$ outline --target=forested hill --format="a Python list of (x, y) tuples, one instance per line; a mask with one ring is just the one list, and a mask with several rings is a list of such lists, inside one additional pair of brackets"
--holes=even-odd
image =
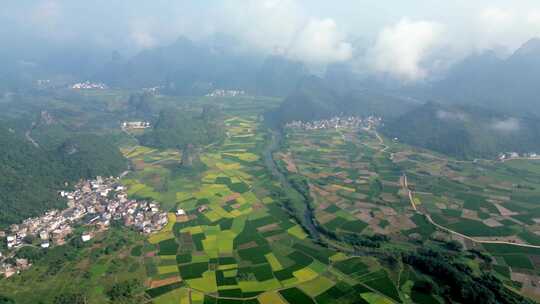
[(268, 114), (268, 118), (273, 122), (279, 124), (283, 124), (295, 120), (309, 121), (326, 118), (336, 115), (356, 115), (360, 116), (375, 115), (387, 117), (396, 117), (408, 111), (414, 104), (410, 101), (387, 95), (375, 90), (363, 89), (339, 89), (334, 86), (333, 82), (313, 76), (304, 78), (293, 92), (286, 99), (278, 109)]
[(65, 172), (64, 176), (71, 180), (76, 180), (80, 178), (88, 178), (98, 176), (116, 176), (127, 169), (127, 161), (118, 149), (108, 138), (91, 134), (78, 134), (64, 142), (54, 153), (55, 158), (59, 160), (64, 168)]
[(501, 152), (515, 152), (524, 153), (540, 151), (540, 121), (536, 119), (503, 115), (486, 109), (466, 106), (445, 106), (434, 103), (428, 103), (416, 108), (396, 119), (386, 121), (382, 131), (387, 136), (412, 145), (429, 149), (456, 157), (466, 159), (482, 157), (491, 158), (495, 157)]
[(140, 141), (143, 145), (160, 148), (178, 148), (182, 149), (189, 145), (207, 145), (221, 140), (224, 136), (223, 120), (220, 110), (214, 107), (206, 107), (200, 114), (196, 113), (187, 113), (179, 110), (171, 109), (161, 111), (159, 117), (151, 131), (147, 132), (140, 137)]
[(61, 207), (65, 204), (57, 198), (57, 192), (64, 187), (66, 181), (72, 182), (84, 178), (100, 175), (116, 175), (126, 168), (127, 163), (117, 148), (103, 138), (93, 135), (82, 135), (67, 141), (59, 148), (53, 151), (47, 151), (32, 144), (21, 134), (15, 132), (4, 125), (0, 125), (0, 179), (0, 227), (23, 220), (28, 217), (37, 215), (48, 209)]
[(46, 209), (61, 206), (61, 202), (57, 198), (55, 190), (62, 188), (62, 180), (63, 168), (60, 163), (54, 160), (51, 154), (45, 153), (6, 128), (2, 126), (0, 130), (0, 173), (0, 190), (0, 225), (19, 221), (27, 216), (36, 214)]
[(450, 104), (454, 103), (476, 105), (519, 115), (532, 113), (540, 117), (539, 103), (540, 89), (538, 82), (540, 75), (540, 37), (530, 40), (517, 50), (510, 57), (503, 59), (498, 56), (492, 51), (470, 56), (452, 67), (445, 78), (433, 84), (431, 97), (442, 102)]
[(266, 58), (259, 55), (250, 54), (237, 50), (238, 43), (233, 39), (212, 38), (207, 41), (193, 41), (185, 37), (181, 37), (172, 44), (144, 50), (131, 58), (124, 60), (118, 55), (114, 56), (93, 78), (97, 81), (101, 81), (115, 87), (135, 88), (161, 86), (164, 93), (175, 95), (204, 95), (216, 89), (241, 89), (258, 95), (279, 96), (287, 96), (301, 77), (309, 74), (308, 70), (302, 63), (280, 56), (270, 56)]

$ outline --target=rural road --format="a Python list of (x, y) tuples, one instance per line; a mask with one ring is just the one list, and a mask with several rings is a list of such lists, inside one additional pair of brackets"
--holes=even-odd
[(472, 241), (476, 243), (489, 244), (502, 244), (531, 248), (540, 249), (540, 246), (525, 244), (508, 242), (504, 241), (492, 241), (478, 240), (471, 237), (467, 236), (435, 223), (432, 219), (429, 214), (424, 214), (429, 222), (433, 225), (440, 229), (444, 230), (448, 232), (459, 236)]
[(413, 192), (409, 189), (407, 181), (407, 177), (404, 173), (403, 178), (403, 183), (402, 183), (405, 188), (404, 190), (407, 191), (408, 195), (411, 205), (416, 212), (425, 216), (429, 223), (440, 229), (452, 234), (456, 235), (469, 240), (476, 243), (487, 244), (502, 244), (530, 248), (540, 249), (540, 246), (502, 241), (496, 241), (478, 240), (469, 236), (465, 235), (443, 226), (435, 223), (429, 214), (419, 211), (415, 205)]
[(403, 174), (402, 180), (403, 180), (402, 186), (403, 184), (404, 189), (407, 193), (409, 198), (409, 200), (414, 211), (418, 212), (418, 210), (414, 201), (414, 199), (413, 194), (408, 185), (407, 176), (406, 174)]
[(25, 136), (27, 140), (33, 144), (36, 148), (39, 148), (40, 147), (36, 140), (34, 140), (31, 136), (31, 130), (29, 130), (25, 132)]

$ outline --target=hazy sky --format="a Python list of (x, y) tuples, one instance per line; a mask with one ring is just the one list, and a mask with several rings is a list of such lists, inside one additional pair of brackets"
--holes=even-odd
[[(292, 58), (316, 64), (355, 60), (376, 71), (388, 73), (405, 80), (416, 80), (424, 78), (432, 71), (472, 52), (489, 48), (505, 48), (511, 51), (530, 38), (540, 35), (540, 0), (376, 0), (199, 0), (187, 1), (145, 0), (4, 0), (0, 13), (0, 37), (10, 45), (29, 45), (38, 41), (45, 49), (48, 44), (56, 46), (93, 46), (107, 49), (138, 50), (170, 43), (182, 34), (196, 40), (217, 33), (223, 33), (238, 39), (242, 47), (266, 53), (281, 52)], [(360, 48), (368, 50), (359, 58), (353, 58)]]

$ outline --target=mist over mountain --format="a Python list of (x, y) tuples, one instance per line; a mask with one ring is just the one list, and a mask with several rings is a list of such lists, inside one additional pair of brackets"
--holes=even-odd
[[(0, 91), (5, 93), (32, 86), (39, 80), (50, 80), (64, 87), (78, 81), (90, 80), (125, 89), (160, 87), (163, 94), (201, 96), (218, 89), (244, 90), (251, 94), (306, 100), (306, 96), (333, 95), (362, 102), (337, 102), (348, 106), (335, 106), (334, 98), (324, 98), (330, 104), (322, 106), (323, 101), (313, 102), (320, 108), (313, 113), (360, 112), (353, 106), (368, 104), (366, 112), (379, 112), (375, 101), (381, 96), (392, 97), (406, 102), (394, 108), (406, 107), (411, 96), (421, 102), (435, 100), (444, 104), (474, 105), (520, 115), (527, 113), (540, 114), (536, 105), (540, 91), (537, 81), (540, 75), (540, 39), (531, 39), (520, 47), (515, 46), (536, 34), (533, 25), (527, 31), (518, 17), (529, 22), (535, 22), (535, 15), (521, 7), (513, 11), (478, 6), (466, 17), (480, 20), (479, 24), (471, 24), (470, 34), (460, 45), (455, 37), (464, 36), (459, 27), (447, 20), (401, 17), (382, 23), (374, 31), (353, 33), (350, 19), (342, 22), (350, 27), (340, 27), (335, 18), (321, 18), (320, 4), (315, 11), (304, 11), (305, 4), (293, 1), (254, 3), (245, 6), (246, 16), (237, 16), (246, 24), (258, 24), (253, 29), (228, 18), (239, 13), (234, 4), (226, 5), (226, 18), (216, 11), (207, 16), (201, 12), (192, 16), (205, 17), (209, 26), (195, 31), (190, 18), (180, 25), (176, 23), (170, 28), (155, 20), (129, 25), (121, 24), (122, 15), (117, 23), (105, 16), (102, 22), (116, 25), (109, 32), (98, 35), (91, 28), (99, 29), (104, 25), (92, 23), (75, 25), (67, 13), (81, 8), (76, 4), (54, 2), (36, 8), (29, 2), (13, 11), (11, 30), (20, 37), (7, 39), (14, 47), (1, 51)], [(201, 8), (187, 5), (173, 6), (165, 18), (170, 21), (174, 11), (196, 12)], [(311, 89), (306, 89), (303, 80), (313, 75), (325, 79), (321, 89), (310, 83)], [(39, 31), (21, 27), (24, 15), (31, 24), (41, 22), (46, 25)], [(515, 31), (514, 35), (497, 31), (504, 21)], [(506, 58), (493, 50), (501, 47), (516, 51)], [(140, 13), (140, 6), (134, 6), (134, 14)], [(10, 29), (4, 29), (0, 35), (7, 35)], [(111, 9), (118, 10), (123, 5), (114, 5)], [(327, 13), (336, 14), (335, 7)], [(35, 44), (43, 45), (42, 49), (35, 48)], [(100, 15), (99, 10), (88, 13)], [(322, 93), (328, 89), (334, 93)], [(59, 31), (63, 25), (66, 32)]]
[(477, 105), (507, 112), (520, 114), (529, 113), (540, 115), (540, 110), (538, 106), (540, 102), (540, 88), (538, 80), (540, 76), (540, 38), (535, 38), (528, 41), (508, 58), (502, 59), (491, 50), (483, 53), (470, 56), (452, 67), (445, 78), (433, 84), (433, 87), (429, 89), (432, 97), (445, 103)]
[(471, 55), (454, 65), (437, 80), (401, 85), (387, 78), (381, 78), (371, 75), (361, 75), (345, 64), (336, 64), (329, 66), (324, 78), (313, 77), (304, 79), (292, 94), (287, 97), (279, 109), (273, 113), (273, 119), (281, 124), (295, 120), (309, 121), (339, 115), (379, 115), (385, 118), (386, 125), (383, 131), (386, 135), (412, 145), (423, 147), (460, 158), (496, 157), (498, 153), (511, 151), (526, 153), (539, 151), (540, 134), (539, 105), (540, 87), (537, 82), (540, 77), (540, 38), (530, 40), (505, 59), (493, 50)]
[(359, 87), (355, 88), (335, 85), (342, 76), (334, 75), (329, 80), (314, 76), (307, 77), (303, 79), (299, 83), (295, 90), (288, 96), (277, 110), (268, 115), (274, 123), (282, 124), (296, 120), (307, 121), (329, 118), (336, 115), (364, 116), (375, 115), (389, 117), (396, 117), (404, 113), (416, 103), (409, 100), (391, 95), (378, 90), (364, 87)]
[[(414, 97), (422, 101), (435, 100), (450, 104), (468, 104), (494, 108), (500, 111), (511, 111), (515, 113), (540, 113), (536, 106), (539, 87), (536, 80), (540, 75), (540, 38), (531, 39), (506, 58), (489, 48), (472, 54), (432, 75), (427, 67), (436, 65), (442, 51), (424, 58), (424, 53), (415, 50), (415, 59), (404, 59), (394, 64), (410, 68), (409, 73), (420, 72), (425, 75), (418, 81), (404, 80), (393, 72), (390, 66), (384, 70), (376, 69), (366, 61), (377, 59), (369, 41), (360, 39), (354, 44), (355, 50), (354, 56), (346, 60), (326, 63), (315, 67), (304, 60), (291, 58), (289, 53), (279, 50), (269, 53), (263, 53), (245, 48), (243, 41), (225, 34), (219, 34), (196, 40), (182, 36), (171, 43), (148, 47), (139, 52), (131, 53), (82, 46), (69, 48), (49, 47), (46, 52), (29, 51), (23, 52), (18, 56), (13, 52), (1, 58), (4, 68), (0, 73), (0, 89), (4, 92), (33, 85), (39, 80), (51, 80), (66, 86), (73, 82), (91, 80), (120, 88), (161, 87), (163, 93), (174, 95), (205, 95), (215, 89), (232, 89), (245, 90), (252, 94), (285, 97), (293, 93), (300, 80), (310, 75), (316, 75), (325, 79), (326, 85), (339, 92), (365, 90), (392, 91), (392, 95), (403, 97)], [(389, 40), (394, 34), (416, 30), (416, 24), (404, 22), (387, 33)], [(401, 51), (397, 47), (392, 57), (412, 56), (404, 45)]]
[(213, 88), (243, 88), (248, 87), (257, 67), (257, 58), (251, 58), (249, 54), (242, 54), (236, 53), (229, 48), (212, 47), (195, 43), (187, 38), (181, 37), (173, 44), (143, 51), (131, 58), (124, 61), (116, 60), (111, 60), (102, 71), (97, 74), (95, 78), (113, 86), (133, 88), (140, 87), (150, 87), (163, 86), (171, 93), (187, 95), (198, 95), (205, 94)]
[(233, 39), (227, 39), (222, 36), (218, 36), (214, 39), (201, 42), (195, 42), (182, 36), (172, 45), (145, 50), (131, 58), (124, 60), (120, 58), (112, 59), (94, 78), (114, 86), (130, 88), (145, 87), (163, 87), (163, 92), (175, 95), (204, 95), (215, 89), (245, 90), (252, 94), (267, 96), (287, 96), (296, 86), (299, 80), (310, 73), (308, 69), (302, 62), (289, 59), (280, 55), (271, 55), (266, 57), (253, 53), (249, 53), (236, 48), (239, 42)]
[(396, 119), (387, 120), (382, 130), (383, 134), (408, 144), (421, 147), (459, 158), (468, 159), (480, 157), (493, 158), (503, 152), (527, 153), (540, 151), (540, 120), (504, 114), (491, 110), (472, 106), (444, 105), (431, 102), (414, 108)]
[(281, 56), (271, 56), (266, 59), (262, 65), (257, 71), (255, 81), (255, 91), (258, 95), (275, 96), (281, 96), (285, 97), (293, 92), (296, 88), (299, 82), (307, 75), (309, 75), (309, 71), (303, 63), (289, 60)]

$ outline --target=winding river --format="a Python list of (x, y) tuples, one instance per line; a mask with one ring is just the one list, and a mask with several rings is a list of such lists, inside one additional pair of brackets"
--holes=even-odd
[[(313, 240), (320, 240), (320, 235), (316, 227), (316, 224), (314, 220), (314, 215), (312, 210), (309, 206), (310, 202), (308, 198), (294, 188), (287, 178), (278, 168), (272, 155), (275, 152), (279, 151), (280, 146), (283, 135), (282, 132), (270, 129), (269, 134), (271, 134), (271, 139), (263, 154), (264, 154), (265, 165), (275, 178), (277, 178), (283, 189), (287, 190), (288, 193), (293, 193), (301, 199), (305, 207), (300, 210), (295, 210), (298, 214), (302, 214), (303, 218), (301, 224)], [(293, 203), (293, 208), (296, 208)]]

